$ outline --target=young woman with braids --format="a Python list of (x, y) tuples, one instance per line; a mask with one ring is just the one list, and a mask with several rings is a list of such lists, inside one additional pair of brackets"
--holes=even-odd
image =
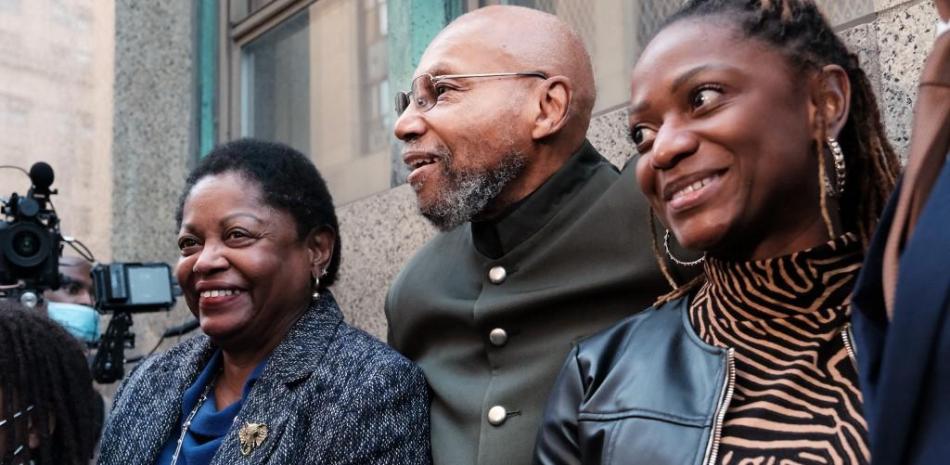
[(92, 387), (92, 380), (80, 343), (58, 324), (7, 300), (0, 299), (0, 464), (7, 465), (31, 464), (36, 465), (77, 465), (89, 463), (101, 432), (103, 412), (101, 399)]
[(670, 235), (688, 249), (703, 251), (704, 275), (684, 285), (671, 281), (675, 290), (648, 309), (577, 345), (567, 360), (549, 400), (535, 452), (538, 464), (868, 464), (870, 457), (850, 333), (849, 297), (868, 241), (900, 168), (897, 159), (885, 136), (873, 91), (855, 56), (849, 52), (810, 0), (692, 0), (668, 20), (644, 51), (633, 71), (629, 131), (639, 153), (636, 177), (656, 216), (668, 229), (665, 245), (671, 260), (683, 263), (668, 251)]

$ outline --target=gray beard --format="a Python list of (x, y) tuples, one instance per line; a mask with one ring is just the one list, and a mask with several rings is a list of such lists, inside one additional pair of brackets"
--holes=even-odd
[(427, 206), (420, 206), (422, 215), (441, 231), (448, 231), (472, 219), (484, 211), (489, 204), (497, 198), (507, 185), (522, 174), (526, 165), (526, 157), (520, 153), (512, 152), (505, 157), (499, 166), (491, 168), (462, 171), (452, 170), (450, 158), (443, 161), (442, 169), (445, 181), (442, 193), (436, 201)]

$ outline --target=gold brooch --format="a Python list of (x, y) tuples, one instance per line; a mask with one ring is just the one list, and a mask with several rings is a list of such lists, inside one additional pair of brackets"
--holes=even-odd
[(260, 423), (253, 423), (247, 422), (240, 429), (238, 433), (240, 442), (242, 455), (247, 456), (263, 443), (266, 439), (268, 434), (268, 429), (266, 424)]

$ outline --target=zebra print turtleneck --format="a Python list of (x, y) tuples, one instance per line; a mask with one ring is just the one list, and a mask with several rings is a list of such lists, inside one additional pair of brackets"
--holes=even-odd
[(690, 307), (690, 321), (704, 342), (735, 349), (735, 393), (726, 411), (719, 451), (719, 463), (724, 465), (835, 464), (868, 464), (867, 430), (855, 366), (850, 354), (849, 297), (862, 261), (861, 243), (850, 233), (823, 245), (787, 256), (751, 262), (725, 262), (710, 258), (705, 265), (707, 283), (700, 288)]

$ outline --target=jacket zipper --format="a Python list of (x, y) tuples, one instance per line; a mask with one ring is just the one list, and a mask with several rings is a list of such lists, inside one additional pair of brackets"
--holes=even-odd
[(856, 353), (852, 343), (853, 337), (851, 324), (847, 323), (841, 332), (841, 336), (845, 347), (854, 366), (857, 370), (857, 366)]
[[(722, 428), (726, 411), (730, 403), (734, 393), (735, 381), (735, 371), (734, 348), (727, 348), (727, 373), (723, 385), (723, 390), (717, 408), (715, 420), (703, 463), (705, 465), (714, 465), (718, 457)], [(842, 330), (841, 334), (844, 345), (851, 359), (853, 364), (857, 367), (856, 355), (851, 342), (853, 338), (851, 331), (851, 326), (849, 322)]]
[(705, 457), (703, 461), (703, 465), (711, 465), (715, 464), (718, 455), (724, 418), (734, 392), (735, 382), (735, 372), (734, 349), (729, 347), (726, 352), (727, 358), (727, 371), (723, 385), (722, 391), (717, 408), (709, 443), (707, 445)]

